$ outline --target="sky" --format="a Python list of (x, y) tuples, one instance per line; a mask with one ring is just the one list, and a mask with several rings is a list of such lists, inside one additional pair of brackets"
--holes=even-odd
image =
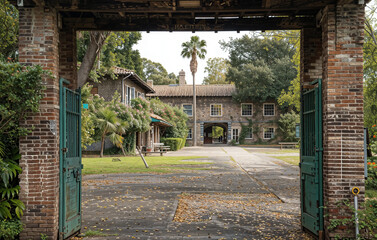
[(190, 59), (182, 58), (180, 54), (182, 49), (181, 45), (183, 42), (190, 41), (191, 36), (199, 36), (200, 40), (205, 40), (207, 43), (207, 53), (204, 60), (198, 58), (198, 69), (195, 76), (196, 84), (202, 84), (203, 78), (208, 74), (204, 72), (206, 65), (206, 61), (210, 58), (219, 57), (226, 58), (228, 57), (228, 53), (222, 50), (219, 43), (220, 40), (228, 41), (231, 37), (238, 38), (249, 32), (242, 32), (238, 33), (235, 31), (230, 32), (220, 32), (216, 33), (212, 32), (198, 32), (194, 33), (188, 32), (149, 32), (151, 33), (142, 32), (142, 38), (134, 48), (139, 49), (141, 57), (149, 59), (155, 62), (161, 63), (169, 73), (173, 72), (177, 75), (182, 68), (185, 71), (187, 84), (192, 84), (192, 77), (189, 65), (190, 63)]

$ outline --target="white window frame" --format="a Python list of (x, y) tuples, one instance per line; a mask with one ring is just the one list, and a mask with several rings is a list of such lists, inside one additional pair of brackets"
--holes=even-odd
[(130, 105), (130, 95), (131, 91), (129, 86), (126, 86), (126, 90), (125, 95), (126, 93), (125, 99), (125, 103), (126, 105)]
[(137, 91), (137, 96), (139, 99), (142, 95), (142, 93)]
[[(241, 116), (253, 116), (253, 110), (254, 108), (252, 103), (241, 103)], [(243, 115), (242, 105), (243, 106), (244, 105), (251, 105), (251, 115)]]
[(245, 139), (253, 139), (253, 128), (251, 127), (246, 128), (249, 130), (251, 130), (251, 138), (245, 137)]
[[(267, 128), (263, 128), (263, 139), (271, 139), (275, 137), (275, 128), (273, 127), (265, 127)], [(272, 137), (270, 138), (265, 138), (265, 130), (267, 129), (273, 129)]]
[[(275, 105), (275, 103), (264, 103), (263, 106), (263, 116), (275, 116), (276, 112)], [(265, 115), (265, 105), (273, 105), (274, 114), (272, 115)]]
[(184, 112), (185, 109), (184, 108), (185, 105), (190, 105), (191, 106), (191, 110), (192, 114), (190, 115), (186, 113), (188, 115), (186, 116), (192, 117), (193, 115), (193, 105), (191, 104), (182, 104), (182, 108)]
[(136, 92), (135, 87), (131, 87), (131, 100), (136, 98), (136, 93), (135, 95)]
[[(210, 104), (210, 116), (213, 117), (222, 117), (223, 115), (223, 113), (222, 104)], [(218, 115), (212, 115), (212, 106), (215, 105), (220, 105), (220, 113), (222, 114)]]
[[(186, 139), (192, 139), (192, 129), (193, 128), (189, 128), (188, 130), (188, 134)], [(188, 136), (190, 136), (191, 134), (191, 137)]]
[[(237, 144), (239, 142), (240, 132), (239, 128), (232, 128), (232, 140), (236, 140)], [(234, 134), (235, 130), (237, 130), (237, 135)], [(236, 135), (238, 139), (233, 138), (235, 137)]]

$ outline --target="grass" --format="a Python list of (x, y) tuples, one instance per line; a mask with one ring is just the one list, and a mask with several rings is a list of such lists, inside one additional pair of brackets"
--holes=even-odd
[[(100, 174), (123, 173), (170, 173), (179, 171), (184, 170), (206, 170), (209, 168), (198, 168), (197, 164), (198, 165), (205, 165), (212, 164), (212, 162), (208, 162), (196, 161), (193, 159), (204, 158), (201, 156), (179, 157), (151, 156), (152, 157), (144, 157), (150, 168), (145, 168), (143, 161), (140, 157), (119, 157), (120, 161), (112, 161), (113, 157), (95, 158), (82, 158), (82, 162), (84, 166), (83, 171), (82, 170), (83, 175), (92, 174)], [(194, 161), (187, 161), (192, 160)]]
[(298, 166), (299, 164), (300, 159), (299, 156), (275, 156), (273, 157), (284, 161), (290, 164)]
[(278, 149), (274, 149), (268, 152), (264, 152), (262, 153), (269, 154), (273, 154), (288, 153), (299, 153), (299, 149), (280, 149), (276, 150)]

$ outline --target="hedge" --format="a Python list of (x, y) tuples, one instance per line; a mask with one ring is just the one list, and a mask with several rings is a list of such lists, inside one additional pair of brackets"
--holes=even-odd
[(165, 146), (170, 146), (170, 150), (175, 151), (176, 151), (184, 147), (186, 142), (185, 139), (181, 138), (161, 138), (161, 142), (164, 143)]

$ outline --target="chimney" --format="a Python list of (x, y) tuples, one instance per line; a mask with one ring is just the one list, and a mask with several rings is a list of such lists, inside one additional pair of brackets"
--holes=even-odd
[(179, 73), (179, 85), (186, 85), (185, 75), (185, 71), (184, 73), (183, 68)]
[(147, 85), (151, 87), (152, 89), (153, 87), (153, 80), (147, 80)]

